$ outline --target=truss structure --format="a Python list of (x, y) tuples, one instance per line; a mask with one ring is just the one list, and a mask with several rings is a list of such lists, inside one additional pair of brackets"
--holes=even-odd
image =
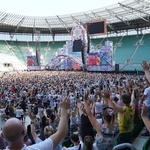
[(149, 28), (150, 24), (150, 4), (149, 0), (125, 0), (120, 3), (106, 7), (93, 10), (89, 11), (71, 14), (66, 15), (54, 16), (45, 16), (41, 17), (37, 16), (25, 16), (3, 12), (0, 12), (0, 32), (7, 32), (15, 34), (16, 33), (32, 33), (35, 29), (40, 31), (41, 34), (50, 34), (54, 37), (55, 34), (70, 33), (71, 29), (74, 25), (85, 25), (87, 21), (88, 22), (95, 21), (103, 19), (106, 19), (107, 25), (107, 29), (108, 33), (111, 32), (118, 32), (124, 30), (132, 29), (137, 30), (138, 28), (142, 28), (146, 27)]

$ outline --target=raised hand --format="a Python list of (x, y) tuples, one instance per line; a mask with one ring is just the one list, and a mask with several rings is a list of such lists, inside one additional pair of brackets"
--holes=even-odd
[(32, 113), (30, 112), (29, 111), (29, 116), (31, 120), (34, 120), (36, 116)]
[(88, 89), (85, 93), (84, 98), (85, 102), (86, 100), (87, 102), (88, 98), (90, 91)]
[(97, 90), (96, 93), (96, 95), (101, 96), (101, 91)]
[(148, 116), (147, 115), (147, 106), (144, 104), (143, 104), (141, 112), (141, 116), (144, 117)]
[(149, 70), (150, 66), (149, 65), (146, 61), (143, 61), (141, 65), (142, 65), (143, 71), (145, 71)]
[(63, 109), (68, 110), (70, 107), (70, 101), (68, 96), (66, 97), (62, 100), (60, 104), (60, 108)]
[(106, 90), (105, 92), (104, 90), (103, 96), (105, 100), (111, 99), (110, 98), (110, 92)]

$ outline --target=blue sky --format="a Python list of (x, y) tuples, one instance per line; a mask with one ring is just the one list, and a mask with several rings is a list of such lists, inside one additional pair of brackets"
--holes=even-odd
[(73, 13), (86, 11), (112, 5), (125, 0), (1, 0), (0, 3), (0, 11), (5, 12), (23, 15), (32, 16), (52, 16), (68, 14)]

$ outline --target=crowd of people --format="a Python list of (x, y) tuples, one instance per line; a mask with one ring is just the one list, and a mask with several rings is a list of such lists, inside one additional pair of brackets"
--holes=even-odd
[[(115, 145), (126, 143), (132, 143), (133, 138), (132, 131), (137, 119), (141, 117), (145, 125), (147, 130), (144, 134), (149, 137), (150, 125), (150, 67), (144, 60), (142, 64), (144, 75), (133, 75), (118, 73), (118, 74), (82, 72), (48, 71), (22, 72), (14, 72), (2, 73), (0, 81), (0, 98), (1, 118), (5, 122), (2, 128), (2, 132), (0, 138), (0, 149), (17, 150), (27, 150), (32, 149), (47, 150), (51, 149), (60, 150), (112, 150)], [(66, 147), (63, 142), (67, 140), (70, 140), (72, 144), (70, 147)], [(29, 125), (25, 126), (27, 115), (31, 121)]]

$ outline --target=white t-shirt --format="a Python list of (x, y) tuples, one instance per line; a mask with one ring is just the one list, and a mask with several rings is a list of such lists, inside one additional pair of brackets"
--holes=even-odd
[(146, 97), (143, 103), (147, 106), (150, 107), (150, 87), (146, 88), (144, 91), (144, 95), (146, 95)]
[(103, 102), (101, 101), (99, 102), (95, 102), (95, 113), (97, 114), (98, 113), (102, 113)]
[(67, 148), (65, 147), (61, 150), (78, 150), (79, 148), (80, 143), (81, 145), (81, 150), (83, 147), (83, 142), (79, 141), (81, 142), (76, 146), (71, 147)]
[[(53, 143), (52, 139), (49, 138), (39, 143), (31, 145), (32, 146), (28, 146), (24, 145), (24, 147), (20, 150), (53, 150)], [(7, 146), (5, 150), (10, 150), (8, 146)]]
[(22, 117), (20, 116), (23, 115), (23, 109), (16, 109), (15, 114), (16, 112), (16, 117), (18, 118)]

